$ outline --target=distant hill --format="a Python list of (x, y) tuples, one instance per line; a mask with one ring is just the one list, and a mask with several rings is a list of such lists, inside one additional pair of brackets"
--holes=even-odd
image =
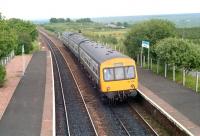
[(92, 21), (103, 23), (120, 22), (127, 22), (133, 24), (137, 22), (152, 19), (166, 19), (175, 23), (177, 27), (200, 27), (200, 13), (193, 13), (191, 14), (178, 14), (162, 15), (153, 15), (137, 16), (128, 16), (112, 17), (108, 17), (92, 18)]

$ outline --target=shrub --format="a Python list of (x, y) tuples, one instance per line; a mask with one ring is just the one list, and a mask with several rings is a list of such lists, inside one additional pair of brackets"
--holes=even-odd
[(5, 81), (6, 73), (5, 66), (4, 68), (1, 64), (0, 66), (0, 87), (2, 87)]

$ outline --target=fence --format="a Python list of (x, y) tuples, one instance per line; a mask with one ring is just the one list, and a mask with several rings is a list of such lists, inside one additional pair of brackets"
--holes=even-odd
[[(173, 81), (177, 81), (180, 82), (180, 79), (183, 86), (187, 86), (192, 88), (197, 92), (199, 92), (200, 91), (199, 86), (199, 80), (200, 72), (198, 71), (193, 71), (192, 74), (190, 74), (191, 77), (187, 76), (189, 75), (188, 73), (186, 77), (186, 72), (184, 68), (180, 69), (177, 68), (174, 64), (160, 63), (160, 61), (158, 60), (153, 60), (151, 57), (148, 64), (148, 60), (145, 59), (145, 56), (140, 56), (138, 53), (137, 58), (137, 65), (143, 68), (149, 69), (158, 74), (160, 74), (164, 76), (166, 79), (169, 75), (173, 74), (172, 75), (171, 77)], [(191, 82), (186, 85), (186, 81)], [(178, 79), (175, 78), (179, 77), (178, 78)], [(188, 79), (188, 80), (186, 79), (187, 77)], [(177, 74), (178, 76), (175, 75)], [(181, 74), (181, 78), (180, 76)]]
[(0, 65), (4, 66), (7, 65), (7, 64), (15, 55), (14, 51), (11, 51), (11, 53), (7, 55), (7, 56), (2, 58), (0, 61)]

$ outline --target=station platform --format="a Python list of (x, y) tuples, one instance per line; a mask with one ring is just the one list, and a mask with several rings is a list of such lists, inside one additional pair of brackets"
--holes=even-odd
[(143, 97), (147, 100), (157, 108), (164, 114), (179, 127), (183, 130), (189, 135), (200, 135), (200, 95), (193, 91), (181, 85), (176, 83), (156, 74), (149, 70), (143, 69), (139, 67), (138, 66), (139, 86), (139, 91)]
[[(45, 51), (40, 51), (35, 53), (34, 53), (26, 69), (25, 73), (22, 77), (18, 85), (15, 90), (13, 95), (0, 121), (0, 135), (5, 136), (30, 136), (49, 135), (53, 135), (53, 99), (52, 95), (53, 89), (52, 81), (53, 79), (52, 74), (51, 57), (49, 52)], [(48, 100), (49, 104), (46, 104)]]

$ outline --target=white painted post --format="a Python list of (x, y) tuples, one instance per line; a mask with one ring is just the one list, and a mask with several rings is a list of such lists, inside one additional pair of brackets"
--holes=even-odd
[(183, 67), (183, 86), (185, 86), (185, 69)]
[(12, 59), (14, 55), (13, 54), (13, 50), (11, 53), (11, 54)]
[(24, 45), (22, 45), (22, 65), (23, 66), (22, 69), (23, 67), (22, 71), (23, 69), (22, 74), (23, 76), (25, 72), (25, 66), (24, 53)]
[(196, 73), (196, 92), (198, 92), (198, 78), (199, 80), (198, 70)]
[(145, 61), (145, 56), (143, 56), (143, 67), (145, 67), (146, 66)]
[(149, 60), (150, 62), (149, 58), (150, 52), (150, 48), (148, 48), (148, 70), (149, 68)]
[(159, 60), (157, 60), (157, 75), (159, 72)]
[(173, 64), (173, 81), (175, 81), (175, 64)]
[(9, 59), (10, 58), (6, 57), (6, 65), (8, 63)]
[(166, 79), (167, 75), (167, 64), (165, 62), (165, 75), (164, 75)]
[(151, 60), (151, 64), (150, 68), (152, 71), (152, 57)]
[(4, 58), (4, 65), (6, 65), (6, 58)]
[(141, 68), (142, 66), (143, 62), (142, 64), (142, 59), (143, 47), (141, 47), (141, 54), (140, 58)]
[(14, 49), (13, 52), (13, 59), (15, 55)]

